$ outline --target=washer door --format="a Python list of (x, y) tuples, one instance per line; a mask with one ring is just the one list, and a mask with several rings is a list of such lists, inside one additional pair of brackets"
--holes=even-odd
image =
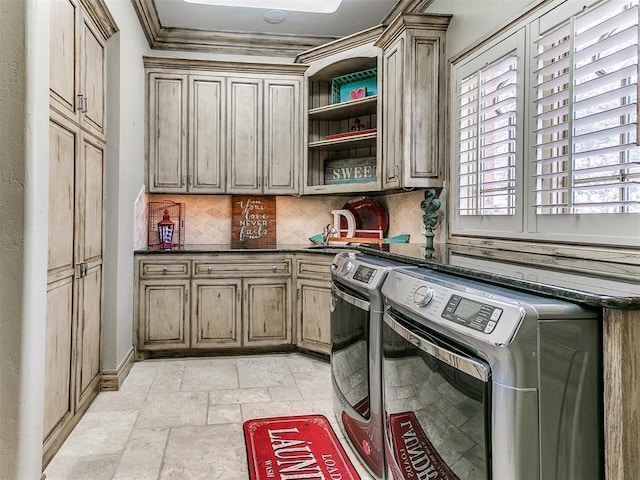
[(384, 316), (383, 335), (383, 372), (386, 437), (385, 447), (390, 474), (394, 480), (410, 480), (422, 478), (485, 480), (491, 478), (490, 463), (490, 370), (488, 364), (467, 354), (452, 344), (419, 327), (413, 322), (389, 310)]

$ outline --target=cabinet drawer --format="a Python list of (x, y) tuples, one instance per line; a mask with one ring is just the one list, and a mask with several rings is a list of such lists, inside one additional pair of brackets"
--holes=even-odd
[(203, 277), (240, 276), (250, 276), (289, 275), (291, 274), (291, 259), (287, 258), (279, 258), (269, 262), (262, 261), (253, 262), (244, 260), (236, 263), (229, 262), (201, 261), (194, 262), (194, 278)]
[(165, 261), (153, 261), (141, 260), (140, 265), (139, 274), (141, 278), (177, 277), (186, 277), (190, 276), (190, 262), (187, 260)]
[(331, 277), (330, 266), (332, 262), (332, 259), (324, 259), (312, 260), (305, 259), (303, 260), (298, 260), (296, 264), (296, 271), (297, 277), (303, 278), (320, 279), (330, 279)]

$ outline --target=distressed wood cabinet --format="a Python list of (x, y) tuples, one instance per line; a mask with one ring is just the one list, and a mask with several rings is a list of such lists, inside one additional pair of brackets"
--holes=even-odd
[[(307, 125), (303, 193), (308, 194), (322, 194), (363, 192), (380, 190), (380, 152), (379, 131), (380, 107), (379, 94), (355, 100), (336, 102), (333, 95), (333, 78), (379, 68), (380, 49), (374, 46), (384, 27), (376, 27), (312, 49), (297, 56), (296, 62), (309, 65), (309, 69), (305, 72), (306, 90), (306, 119)], [(338, 182), (327, 181), (326, 171), (333, 162), (365, 160), (372, 165), (371, 175), (365, 179), (342, 179)], [(366, 125), (367, 131), (363, 134), (344, 136), (352, 131), (356, 123)]]
[(51, 2), (50, 49), (49, 193), (47, 310), (46, 330), (43, 465), (47, 464), (99, 391), (101, 376), (101, 357), (103, 294), (103, 241), (105, 150), (105, 41), (117, 30), (103, 3), (99, 1), (56, 0)]
[(229, 126), (228, 130), (229, 164), (229, 174), (227, 184), (227, 193), (260, 194), (291, 194), (298, 193), (299, 164), (302, 154), (302, 124), (301, 105), (302, 77), (274, 77), (267, 78), (234, 77), (229, 79)]
[(442, 187), (446, 134), (445, 129), (446, 84), (445, 37), (451, 15), (426, 15), (405, 13), (397, 16), (376, 42), (376, 46), (382, 48), (382, 79), (381, 84), (382, 110), (382, 189), (421, 187)]
[(136, 255), (137, 288), (136, 301), (137, 354), (143, 357), (155, 351), (206, 350), (253, 347), (279, 347), (292, 344), (291, 283), (291, 255), (280, 254), (255, 256), (235, 254), (167, 255)]
[(106, 57), (105, 42), (114, 29), (115, 25), (103, 25), (96, 19), (92, 18), (79, 0), (56, 0), (51, 3), (50, 81), (50, 107), (98, 137), (105, 137), (105, 85)]
[(331, 282), (330, 266), (334, 257), (330, 256), (296, 254), (296, 282), (297, 290), (296, 313), (296, 343), (298, 347), (308, 350), (329, 355), (331, 347), (330, 320)]
[(294, 194), (299, 192), (299, 164), (302, 153), (302, 75), (306, 67), (299, 65), (290, 65), (186, 60), (144, 57), (147, 76), (147, 158), (149, 192), (154, 193), (205, 193)]

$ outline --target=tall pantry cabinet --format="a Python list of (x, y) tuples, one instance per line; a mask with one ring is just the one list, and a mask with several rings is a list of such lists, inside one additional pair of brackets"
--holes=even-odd
[(46, 356), (43, 464), (47, 464), (99, 390), (101, 373), (100, 360), (101, 353), (103, 252), (103, 213), (105, 156), (105, 99), (106, 41), (117, 29), (101, 0), (55, 0), (51, 3), (50, 58), (49, 203)]

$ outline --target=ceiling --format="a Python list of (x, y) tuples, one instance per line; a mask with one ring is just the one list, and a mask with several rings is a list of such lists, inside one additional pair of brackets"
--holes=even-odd
[[(401, 12), (421, 12), (431, 0), (345, 0), (334, 14), (323, 14), (288, 11), (277, 11), (265, 9), (212, 6), (185, 2), (181, 0), (132, 0), (142, 26), (152, 49), (179, 50), (192, 50), (230, 54), (279, 56), (294, 57), (299, 53), (338, 38), (350, 35), (381, 24), (386, 24)], [(271, 23), (265, 20), (276, 20), (282, 18), (281, 23)]]
[[(264, 33), (343, 37), (379, 24), (396, 4), (396, 0), (344, 0), (335, 13), (327, 14), (274, 10), (259, 8), (244, 8), (217, 6), (189, 3), (182, 0), (154, 0), (159, 18), (163, 26), (201, 30)], [(282, 23), (275, 24), (267, 22), (282, 19)]]

